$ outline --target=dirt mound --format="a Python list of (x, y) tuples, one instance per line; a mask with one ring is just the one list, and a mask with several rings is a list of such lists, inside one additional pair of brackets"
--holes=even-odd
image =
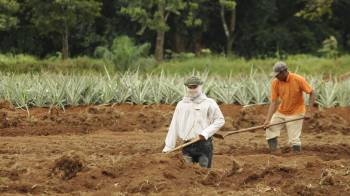
[(261, 113), (259, 112), (259, 108), (251, 107), (248, 107), (240, 109), (239, 114), (239, 116), (233, 120), (233, 127), (237, 130), (242, 128), (246, 128), (260, 125), (264, 122), (265, 118), (265, 116)]
[(75, 177), (78, 172), (82, 171), (86, 164), (82, 156), (75, 153), (70, 153), (66, 155), (64, 155), (56, 160), (53, 167), (52, 168), (51, 173), (58, 176), (64, 180), (68, 180), (74, 177)]
[(323, 111), (322, 112), (318, 112), (309, 120), (305, 123), (306, 127), (306, 131), (320, 133), (322, 132), (333, 133), (340, 131), (344, 134), (350, 134), (350, 122), (349, 122), (340, 115), (336, 114), (337, 113), (331, 114), (329, 112)]
[(13, 104), (7, 101), (1, 100), (0, 100), (0, 109), (2, 109), (14, 111), (15, 109), (16, 108), (12, 105)]
[(350, 158), (350, 145), (348, 144), (343, 144), (333, 145), (327, 144), (325, 145), (307, 145), (303, 147), (303, 153), (308, 154), (318, 155), (321, 158), (325, 160), (335, 160), (343, 158)]
[(236, 160), (233, 160), (232, 162), (232, 166), (230, 170), (228, 170), (227, 175), (225, 176), (230, 177), (236, 174), (241, 173), (243, 169), (239, 163), (238, 164)]
[(320, 185), (328, 185), (332, 186), (335, 185), (335, 181), (334, 176), (335, 175), (334, 171), (327, 169), (325, 169), (324, 171), (323, 169), (320, 180)]
[(94, 131), (92, 127), (84, 126), (74, 126), (76, 127), (65, 125), (61, 125), (53, 126), (55, 125), (51, 125), (47, 126), (43, 126), (35, 127), (31, 126), (27, 127), (11, 127), (5, 128), (0, 130), (0, 136), (34, 136), (32, 135), (39, 136), (62, 135), (63, 134), (70, 135), (74, 134), (77, 135), (81, 135), (90, 133)]
[[(45, 135), (70, 134), (83, 134), (92, 133), (96, 130), (100, 129), (109, 130), (117, 132), (127, 132), (131, 131), (146, 132), (155, 132), (157, 131), (166, 132), (171, 120), (174, 106), (157, 106), (122, 105), (118, 106), (85, 106), (74, 108), (75, 107), (68, 108), (64, 111), (59, 108), (52, 108), (49, 112), (49, 108), (35, 108), (30, 111), (31, 115), (29, 119), (25, 111), (18, 110), (12, 111), (4, 110), (0, 110), (0, 126), (3, 130), (0, 131), (1, 136)], [(225, 114), (226, 122), (222, 131), (230, 131), (260, 125), (264, 122), (267, 108), (262, 106), (244, 108), (235, 106), (223, 105), (222, 109)], [(343, 134), (350, 134), (350, 119), (344, 118), (345, 111), (333, 109), (330, 115), (325, 111), (319, 112), (310, 120), (304, 122), (304, 130), (307, 132), (321, 133), (322, 132), (332, 133), (339, 132)]]
[[(111, 105), (70, 107), (65, 109), (53, 108), (50, 113), (48, 108), (32, 108), (28, 117), (26, 111), (16, 110), (0, 109), (0, 122), (3, 126), (0, 130), (0, 194), (67, 195), (108, 195), (112, 192), (118, 195), (274, 195), (350, 195), (350, 135), (343, 131), (350, 121), (349, 108), (340, 108), (328, 109), (317, 114), (311, 122), (305, 121), (302, 152), (295, 155), (287, 143), (287, 134), (282, 134), (280, 138), (281, 153), (270, 154), (267, 148), (264, 131), (248, 132), (236, 135), (223, 140), (214, 139), (214, 148), (213, 167), (209, 170), (201, 167), (197, 164), (188, 164), (184, 161), (180, 152), (165, 154), (161, 153), (166, 133), (175, 107), (162, 105), (141, 106), (140, 105)], [(226, 131), (262, 124), (268, 107), (252, 107), (244, 108), (233, 105), (220, 105), (226, 119)], [(345, 127), (335, 127), (334, 123)]]
[(21, 175), (27, 172), (27, 170), (23, 168), (22, 169), (18, 169), (15, 168), (8, 170), (0, 170), (0, 176), (3, 177), (9, 178), (10, 180), (14, 181), (19, 180), (20, 176)]
[(9, 186), (5, 187), (2, 187), (0, 184), (0, 193), (3, 192), (9, 191), (10, 190), (14, 190), (14, 192), (17, 192), (22, 194), (29, 193), (34, 193), (34, 189), (33, 185), (32, 185), (28, 183), (13, 183)]
[(299, 184), (295, 184), (297, 185), (292, 186), (291, 191), (292, 191), (297, 195), (303, 196), (307, 196), (322, 195), (322, 193), (316, 188), (309, 184), (310, 185)]
[(279, 181), (285, 178), (291, 178), (294, 176), (295, 176), (297, 170), (294, 168), (283, 166), (272, 166), (274, 167), (269, 167), (265, 169), (260, 172), (256, 173), (257, 172), (252, 172), (252, 174), (248, 175), (243, 182), (244, 186), (245, 185), (252, 183), (255, 183), (265, 178), (269, 178), (270, 183), (282, 183)]
[(7, 116), (7, 112), (1, 111), (0, 111), (0, 128), (5, 128), (9, 127), (9, 122)]
[(222, 178), (223, 178), (223, 174), (219, 174), (221, 173), (218, 171), (211, 170), (213, 171), (209, 171), (205, 177), (200, 181), (203, 185), (206, 185), (219, 186), (219, 184)]
[(35, 135), (42, 135), (46, 136), (50, 135), (67, 134), (84, 134), (91, 133), (99, 129), (109, 130), (117, 132), (136, 131), (149, 132), (160, 131), (166, 131), (171, 119), (172, 111), (166, 112), (162, 111), (163, 107), (157, 108), (148, 112), (144, 112), (144, 107), (129, 105), (120, 108), (108, 106), (92, 106), (76, 108), (68, 108), (64, 111), (58, 108), (46, 109), (34, 109), (30, 112), (32, 117), (28, 118), (25, 112), (19, 110), (12, 112), (5, 111), (0, 113), (0, 126), (5, 129), (0, 131), (0, 136), (12, 136)]

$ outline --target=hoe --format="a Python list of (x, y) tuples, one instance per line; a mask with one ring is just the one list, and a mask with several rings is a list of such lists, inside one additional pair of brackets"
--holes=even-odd
[[(273, 123), (266, 126), (265, 125), (261, 125), (253, 127), (242, 129), (235, 131), (230, 131), (225, 133), (219, 134), (221, 133), (217, 133), (213, 135), (214, 137), (219, 139), (223, 139), (228, 136), (239, 133), (245, 132), (252, 131), (260, 129), (263, 129), (269, 127), (278, 125), (283, 124), (290, 122), (301, 120), (305, 119), (305, 117), (300, 117), (302, 118), (298, 118), (284, 121), (283, 122)], [(168, 152), (168, 153), (173, 152), (179, 150), (183, 148), (199, 141), (201, 139), (195, 139), (191, 141), (181, 145)]]

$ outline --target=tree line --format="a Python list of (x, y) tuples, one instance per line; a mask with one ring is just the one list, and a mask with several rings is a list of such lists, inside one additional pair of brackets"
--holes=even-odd
[(331, 37), (335, 40), (340, 50), (347, 53), (350, 49), (350, 0), (344, 0), (0, 0), (0, 53), (9, 53), (16, 54), (23, 53), (43, 57), (54, 55), (59, 51), (63, 58), (86, 55), (93, 57), (96, 47), (110, 47), (116, 37), (125, 35), (133, 39), (138, 43), (150, 43), (156, 59), (162, 60), (166, 54), (186, 52), (199, 53), (204, 50), (209, 50), (215, 53), (233, 54), (245, 57), (273, 56), (277, 54), (317, 53), (321, 47), (323, 41)]

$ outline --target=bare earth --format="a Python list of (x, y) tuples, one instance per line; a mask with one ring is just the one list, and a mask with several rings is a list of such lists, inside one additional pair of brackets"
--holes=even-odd
[[(15, 109), (7, 103), (0, 103), (0, 195), (14, 195), (33, 194), (56, 195), (60, 194), (71, 195), (220, 195), (350, 195), (350, 108), (341, 108), (319, 111), (312, 120), (304, 122), (302, 154), (292, 154), (286, 140), (286, 132), (283, 132), (280, 141), (281, 152), (272, 155), (268, 153), (263, 130), (229, 136), (223, 141), (215, 139), (213, 168), (209, 170), (201, 168), (197, 165), (188, 165), (184, 163), (179, 152), (170, 154), (160, 154), (173, 111), (175, 106), (161, 105), (144, 106), (136, 105), (90, 106), (68, 108), (64, 111), (55, 109), (49, 113), (47, 108), (33, 108), (29, 119), (25, 111)], [(229, 131), (262, 124), (267, 107), (242, 108), (234, 105), (220, 105), (227, 121), (222, 131)]]

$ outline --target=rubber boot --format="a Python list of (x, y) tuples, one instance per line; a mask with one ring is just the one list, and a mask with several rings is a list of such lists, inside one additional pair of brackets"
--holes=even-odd
[(292, 149), (294, 153), (298, 153), (301, 152), (301, 146), (299, 145), (294, 145), (293, 144)]
[(270, 139), (267, 140), (270, 151), (273, 152), (277, 150), (278, 140), (277, 142), (277, 137)]

